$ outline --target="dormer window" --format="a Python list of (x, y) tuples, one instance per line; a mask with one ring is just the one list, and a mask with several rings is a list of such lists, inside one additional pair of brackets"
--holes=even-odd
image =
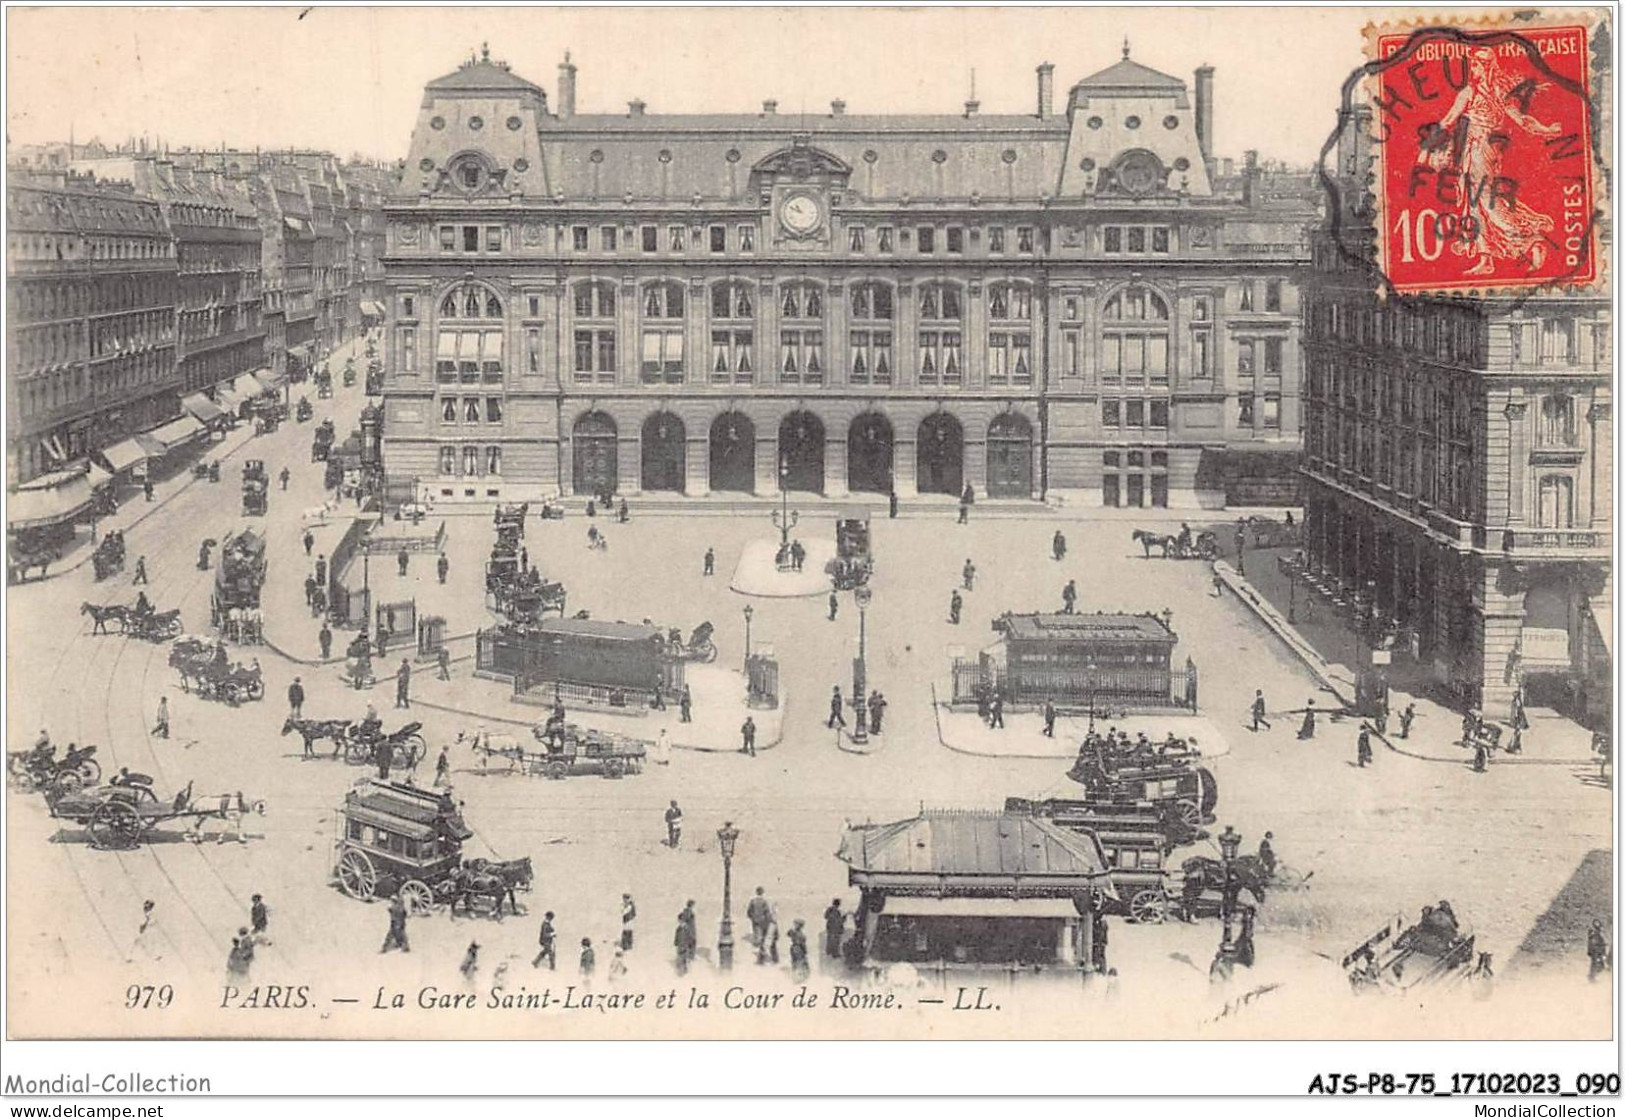
[(483, 161), (474, 156), (463, 156), (454, 161), (451, 166), (451, 172), (454, 183), (465, 192), (474, 193), (485, 187), (488, 178), (488, 171)]

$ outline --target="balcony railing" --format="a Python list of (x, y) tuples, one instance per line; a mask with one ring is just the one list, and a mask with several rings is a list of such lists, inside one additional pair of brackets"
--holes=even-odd
[(1567, 529), (1507, 529), (1502, 534), (1502, 551), (1528, 553), (1557, 550), (1569, 551), (1580, 550), (1607, 550), (1610, 545), (1609, 534), (1605, 532)]

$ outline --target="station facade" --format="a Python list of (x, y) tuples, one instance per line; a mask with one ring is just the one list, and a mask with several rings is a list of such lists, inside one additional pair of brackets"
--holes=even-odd
[(390, 492), (473, 502), (596, 492), (886, 494), (938, 493), (1033, 499), (1061, 492), (1086, 505), (1202, 507), (1294, 500), (1299, 436), (1298, 270), (1306, 263), (1314, 205), (1296, 180), (1247, 160), (1241, 169), (1213, 157), (1212, 69), (1198, 71), (1194, 88), (1128, 58), (1076, 84), (1057, 109), (1051, 65), (1038, 67), (1036, 105), (1027, 115), (984, 115), (973, 100), (958, 115), (855, 115), (839, 100), (820, 115), (781, 113), (771, 100), (750, 114), (658, 115), (636, 100), (620, 115), (577, 114), (575, 66), (561, 64), (556, 107), (542, 89), (485, 55), (427, 85), (399, 189), (387, 203), (385, 461)]

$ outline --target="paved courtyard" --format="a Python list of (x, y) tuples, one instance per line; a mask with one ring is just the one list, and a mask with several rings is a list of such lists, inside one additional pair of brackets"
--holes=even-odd
[[(1054, 609), (1066, 579), (1078, 580), (1080, 611), (1172, 611), (1176, 664), (1189, 655), (1201, 670), (1201, 720), (1219, 785), (1218, 824), (1240, 829), (1250, 851), (1267, 828), (1283, 861), (1310, 877), (1307, 890), (1271, 895), (1259, 919), (1259, 966), (1225, 993), (1210, 990), (1205, 970), (1220, 937), (1216, 922), (1137, 927), (1113, 919), (1109, 953), (1121, 979), (1111, 1016), (1097, 1015), (1098, 992), (1047, 1002), (1046, 1019), (953, 1020), (955, 1033), (1179, 1036), (1231, 1030), (1223, 1001), (1258, 985), (1282, 984), (1237, 1030), (1290, 1033), (1294, 1008), (1345, 999), (1348, 1034), (1418, 1035), (1420, 1019), (1349, 998), (1336, 961), (1394, 915), (1446, 897), (1495, 959), (1501, 987), (1489, 1003), (1431, 1006), (1432, 1032), (1474, 1037), (1608, 1034), (1608, 988), (1584, 983), (1584, 920), (1609, 913), (1610, 791), (1582, 766), (1504, 766), (1476, 775), (1467, 766), (1380, 750), (1372, 768), (1354, 766), (1354, 723), (1325, 719), (1315, 740), (1297, 741), (1295, 707), (1336, 705), (1296, 657), (1231, 594), (1214, 597), (1207, 564), (1143, 559), (1125, 521), (1046, 514), (954, 525), (954, 516), (874, 521), (875, 580), (867, 620), (869, 681), (891, 701), (883, 734), (856, 755), (825, 724), (831, 686), (849, 690), (859, 617), (849, 593), (830, 622), (825, 596), (745, 596), (736, 589), (741, 558), (775, 534), (766, 518), (638, 515), (624, 525), (597, 520), (611, 547), (589, 552), (579, 503), (565, 520), (527, 524), (529, 560), (568, 589), (569, 611), (690, 629), (710, 620), (720, 655), (702, 697), (722, 709), (745, 655), (745, 605), (753, 607), (752, 643), (777, 655), (788, 695), (755, 759), (736, 754), (739, 709), (698, 713), (672, 763), (618, 781), (481, 773), (472, 752), (453, 751), (455, 791), (476, 834), (467, 854), (533, 858), (537, 878), (523, 917), (496, 922), (435, 916), (411, 923), (412, 954), (379, 956), (386, 908), (348, 900), (328, 885), (337, 804), (362, 771), (335, 760), (302, 761), (298, 736), (281, 737), (287, 684), (301, 676), (307, 714), (357, 717), (364, 701), (340, 679), (341, 663), (316, 664), (315, 621), (302, 608), (302, 511), (321, 505), (321, 465), (308, 463), (308, 424), (250, 442), (273, 475), (287, 462), (295, 478), (261, 522), (272, 540), (272, 647), (236, 651), (262, 662), (268, 696), (236, 710), (181, 693), (163, 646), (91, 635), (79, 603), (131, 600), (128, 580), (95, 585), (88, 568), (10, 591), (8, 742), (17, 748), (46, 726), (57, 741), (96, 742), (104, 765), (151, 773), (162, 796), (193, 783), (196, 795), (241, 791), (270, 804), (245, 845), (160, 841), (131, 852), (94, 851), (33, 797), (8, 794), (12, 1003), (40, 1021), (82, 1031), (97, 1021), (84, 1006), (117, 1007), (124, 995), (82, 962), (131, 960), (137, 975), (185, 975), (202, 1034), (229, 1029), (214, 1014), (227, 951), (256, 891), (270, 904), (272, 941), (255, 962), (255, 979), (371, 1001), (376, 986), (461, 985), (456, 966), (471, 939), (482, 944), (482, 988), (506, 965), (509, 986), (547, 982), (529, 967), (542, 911), (556, 912), (561, 976), (572, 975), (580, 938), (592, 938), (605, 968), (623, 891), (634, 894), (640, 915), (629, 983), (669, 988), (673, 920), (686, 899), (696, 899), (702, 946), (714, 943), (723, 875), (714, 832), (727, 820), (742, 831), (733, 877), (736, 918), (756, 884), (777, 903), (782, 927), (801, 916), (814, 931), (830, 898), (856, 901), (834, 852), (844, 823), (912, 817), (921, 807), (998, 808), (1008, 796), (1057, 797), (1079, 790), (1063, 776), (1080, 727), (1063, 720), (1054, 752), (951, 749), (935, 708), (951, 652), (989, 644), (992, 619), (1005, 610)], [(128, 530), (130, 552), (147, 554), (157, 608), (181, 607), (187, 631), (206, 630), (212, 574), (195, 569), (197, 542), (241, 524), (234, 486), (179, 485), (162, 512)], [(412, 598), (462, 636), (491, 623), (480, 589), (493, 529), (488, 515), (446, 517), (450, 580), (440, 586), (428, 555), (415, 556), (403, 580), (391, 558), (375, 557), (367, 577), (379, 598)], [(452, 683), (419, 666), (410, 718), (423, 721), (431, 756), (474, 724), (543, 715), (514, 708), (502, 685), (470, 678), (472, 640), (459, 636)], [(478, 1018), (447, 1033), (534, 1035), (536, 1020)], [(980, 574), (956, 627), (945, 610), (967, 556)], [(738, 982), (766, 988), (788, 984), (784, 969), (758, 969), (742, 944)], [(681, 847), (663, 845), (662, 811), (675, 798), (687, 816)], [(1245, 718), (1255, 687), (1265, 690), (1274, 725), (1253, 734)], [(803, 540), (833, 538), (833, 513), (803, 510)], [(341, 439), (361, 406), (358, 388), (334, 402)], [(372, 696), (390, 728), (400, 720), (387, 679)], [(149, 734), (160, 695), (173, 711), (170, 739)], [(1032, 742), (1039, 716), (1012, 715), (1010, 738)], [(1048, 541), (1061, 524), (1072, 548), (1064, 564), (1050, 559)], [(142, 900), (154, 900), (159, 925), (137, 939)], [(1429, 719), (1414, 734), (1425, 745), (1455, 732)], [(337, 522), (317, 531), (319, 553), (343, 531)], [(303, 1020), (257, 1030), (322, 1031)], [(331, 1032), (345, 1033), (345, 1008), (331, 1008)], [(701, 575), (706, 548), (717, 551), (715, 576)], [(635, 1017), (603, 1033), (639, 1033)]]

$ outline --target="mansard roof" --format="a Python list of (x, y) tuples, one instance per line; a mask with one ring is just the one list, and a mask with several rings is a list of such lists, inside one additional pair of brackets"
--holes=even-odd
[(1125, 55), (1121, 60), (1109, 67), (1079, 81), (1073, 88), (1094, 96), (1110, 96), (1116, 94), (1139, 94), (1151, 92), (1182, 92), (1187, 86), (1182, 79), (1161, 72), (1134, 61)]
[(504, 64), (492, 61), (487, 57), (480, 60), (471, 60), (463, 64), (455, 71), (427, 83), (426, 89), (432, 91), (453, 91), (476, 92), (499, 91), (522, 91), (541, 94), (541, 88), (515, 74)]

